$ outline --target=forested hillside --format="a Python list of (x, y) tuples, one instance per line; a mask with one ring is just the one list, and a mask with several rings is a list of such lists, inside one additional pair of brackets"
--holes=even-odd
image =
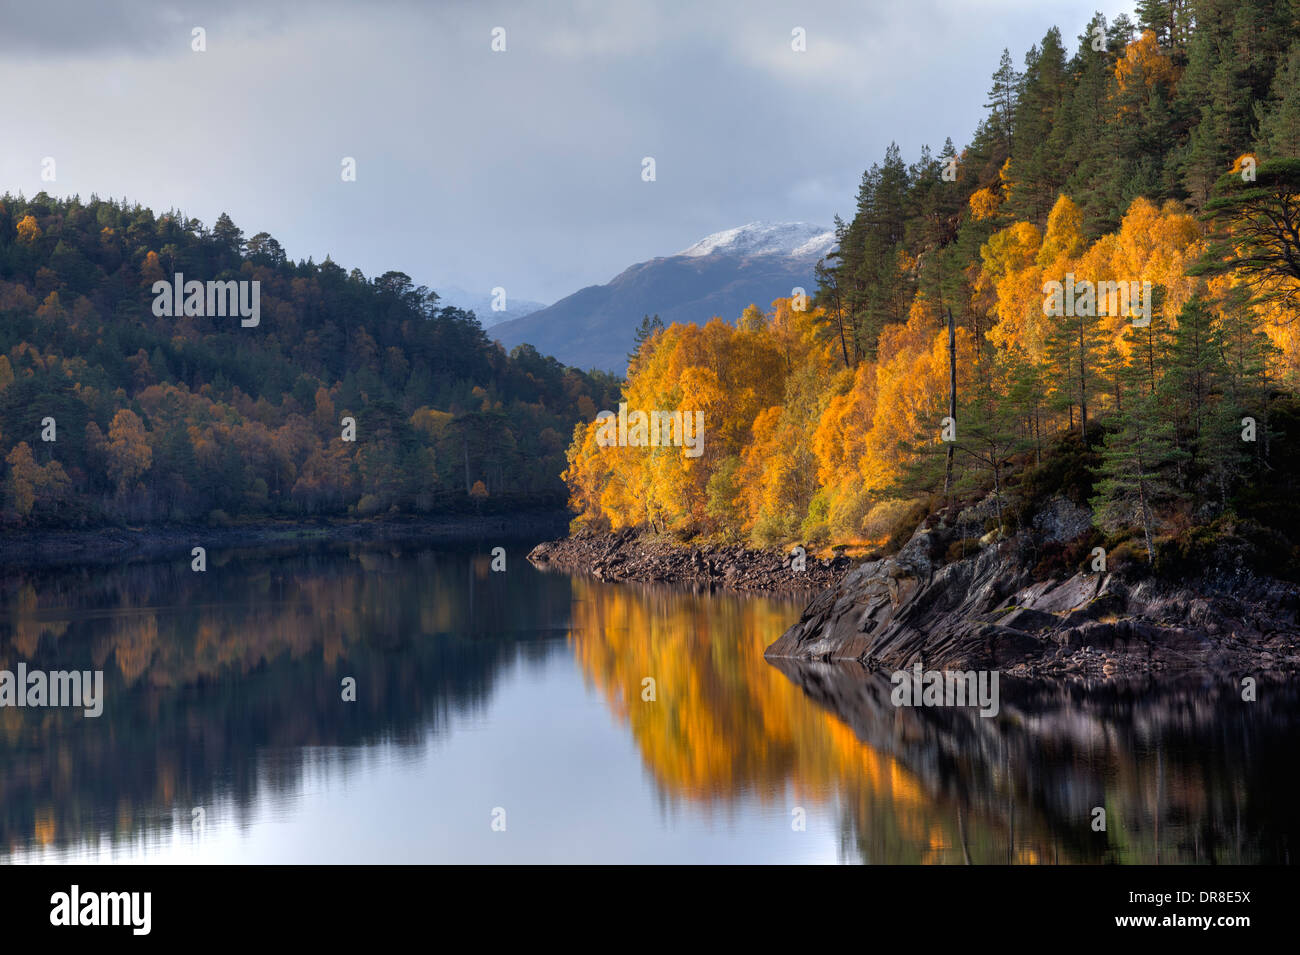
[[(473, 313), (438, 306), (437, 296), (398, 271), (370, 278), (329, 261), (293, 263), (275, 239), (263, 232), (248, 238), (223, 214), (211, 228), (175, 212), (162, 215), (126, 202), (52, 198), (42, 193), (30, 198), (0, 196), (0, 452), (3, 458), (3, 523), (14, 525), (154, 521), (203, 521), (272, 516), (360, 515), (562, 502), (564, 446), (575, 424), (609, 403), (613, 380), (564, 367), (525, 346), (508, 355), (487, 339)], [(260, 321), (249, 328), (237, 317), (155, 316), (153, 285), (180, 273), (187, 279), (260, 282)], [(348, 441), (344, 418), (356, 423)]]
[[(1300, 370), (1300, 5), (1289, 0), (1143, 0), (1134, 19), (1095, 17), (1071, 43), (1053, 27), (1017, 64), (1007, 51), (992, 76), (986, 113), (965, 149), (925, 150), (909, 165), (895, 144), (863, 175), (853, 216), (836, 224), (840, 248), (819, 266), (820, 289), (810, 309), (788, 299), (703, 328), (671, 326), (643, 343), (623, 396), (630, 409), (704, 410), (704, 454), (692, 459), (674, 447), (598, 447), (594, 424), (576, 429), (566, 474), (578, 523), (594, 527), (646, 526), (688, 537), (746, 537), (756, 542), (884, 545), (936, 509), (994, 539), (1031, 520), (1044, 501), (1059, 495), (1091, 510), (1091, 525), (1055, 558), (1074, 566), (1100, 542), (1138, 564), (1194, 560), (1204, 540), (1237, 538), (1275, 571), (1295, 570), (1300, 429), (1295, 396)], [(1061, 290), (1112, 281), (1136, 292), (1131, 302), (1104, 296), (1063, 307)], [(949, 413), (951, 360), (956, 372), (955, 414)]]

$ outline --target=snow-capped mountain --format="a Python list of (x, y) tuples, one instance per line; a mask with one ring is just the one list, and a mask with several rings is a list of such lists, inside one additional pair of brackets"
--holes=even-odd
[(666, 325), (673, 322), (703, 324), (716, 315), (733, 322), (750, 303), (768, 309), (773, 299), (790, 296), (796, 286), (812, 293), (816, 287), (814, 265), (835, 247), (834, 232), (802, 222), (780, 223), (756, 222), (711, 234), (680, 252), (633, 265), (604, 285), (590, 286), (530, 315), (494, 326), (490, 334), (508, 349), (525, 342), (569, 365), (625, 373), (627, 353), (632, 349), (636, 330), (644, 316), (658, 314)]
[(801, 258), (810, 257), (815, 259), (825, 255), (835, 246), (835, 236), (832, 231), (803, 222), (773, 223), (758, 221), (709, 235), (677, 254), (695, 257), (716, 254), (725, 254), (737, 256), (775, 254)]

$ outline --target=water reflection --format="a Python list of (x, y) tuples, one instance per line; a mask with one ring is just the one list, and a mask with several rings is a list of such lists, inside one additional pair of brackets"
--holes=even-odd
[[(575, 582), (575, 640), (578, 658), (634, 735), (649, 769), (663, 788), (693, 800), (724, 800), (744, 790), (783, 800), (790, 782), (797, 802), (838, 800), (845, 856), (878, 863), (1242, 863), (1290, 861), (1296, 844), (1296, 812), (1288, 806), (1300, 713), (1300, 690), (1295, 681), (1261, 681), (1256, 702), (1245, 702), (1237, 682), (1204, 674), (1125, 683), (1071, 684), (1001, 680), (1001, 713), (989, 720), (970, 709), (894, 708), (888, 679), (855, 665), (764, 660), (761, 653), (786, 616), (771, 605)], [(658, 679), (658, 703), (642, 704), (638, 691), (645, 675)], [(718, 639), (718, 614), (732, 614), (738, 639)], [(1106, 832), (1093, 830), (1094, 807), (1106, 809)]]
[[(55, 846), (129, 840), (141, 829), (169, 829), (176, 807), (189, 827), (192, 807), (224, 802), (247, 809), (265, 788), (285, 795), (298, 789), (304, 764), (326, 746), (343, 774), (361, 764), (365, 749), (382, 743), (419, 750), (456, 714), (483, 711), (503, 668), (548, 652), (545, 637), (564, 634), (570, 605), (567, 580), (534, 577), (527, 601), (504, 600), (505, 582), (490, 573), (487, 556), (357, 547), (210, 555), (207, 574), (191, 573), (187, 560), (88, 571), (9, 576), (0, 587), (0, 669), (13, 670), (20, 659), (31, 669), (104, 669), (106, 705), (102, 717), (86, 720), (78, 710), (0, 708), (0, 844), (11, 852), (33, 844)], [(301, 759), (256, 760), (265, 748), (301, 752)], [(356, 703), (341, 705), (342, 678), (356, 679)]]
[[(1299, 702), (1295, 683), (1261, 683), (1258, 703), (1243, 703), (1234, 683), (1203, 677), (1136, 685), (1039, 685), (1003, 680), (1000, 717), (984, 721), (967, 711), (892, 708), (888, 682), (851, 666), (764, 661), (762, 650), (799, 615), (797, 604), (619, 585), (533, 570), (512, 546), (508, 573), (491, 573), (486, 545), (468, 551), (352, 545), (209, 555), (208, 573), (192, 574), (186, 560), (0, 578), (0, 668), (104, 669), (106, 705), (98, 721), (63, 710), (0, 709), (0, 858), (39, 851), (80, 857), (104, 845), (148, 848), (173, 831), (190, 829), (192, 806), (226, 806), (246, 849), (287, 862), (333, 835), (312, 830), (318, 818), (343, 815), (373, 858), (632, 861), (808, 858), (819, 831), (840, 860), (894, 863), (1286, 862), (1292, 857), (1297, 827), (1288, 792)], [(512, 806), (512, 841), (494, 840), (477, 814), (498, 802)], [(356, 679), (357, 703), (340, 703), (342, 678)], [(1090, 829), (1094, 806), (1107, 808), (1107, 832)], [(796, 808), (813, 820), (806, 834), (791, 829)], [(357, 789), (381, 778), (380, 793)], [(302, 830), (298, 843), (276, 834)]]

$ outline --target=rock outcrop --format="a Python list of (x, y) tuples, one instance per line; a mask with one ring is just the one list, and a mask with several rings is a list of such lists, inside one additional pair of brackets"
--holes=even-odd
[(1255, 575), (1240, 566), (1218, 566), (1192, 581), (1173, 585), (1153, 578), (1127, 579), (1116, 573), (1077, 573), (1068, 577), (1034, 581), (1024, 552), (1024, 538), (990, 542), (971, 557), (939, 565), (941, 535), (923, 526), (895, 556), (861, 564), (811, 602), (798, 622), (767, 649), (767, 656), (814, 660), (856, 660), (871, 668), (901, 669), (919, 662), (933, 669), (994, 669), (1022, 676), (1071, 673), (1101, 676), (1186, 667), (1211, 667), (1233, 671), (1300, 669), (1300, 587)]

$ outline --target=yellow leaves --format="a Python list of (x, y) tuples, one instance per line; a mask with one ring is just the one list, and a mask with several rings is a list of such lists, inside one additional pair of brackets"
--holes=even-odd
[(34, 242), (41, 237), (42, 233), (35, 217), (29, 214), (23, 217), (17, 224), (16, 228), (18, 241), (25, 243), (30, 243)]
[(19, 442), (5, 458), (8, 474), (5, 483), (6, 504), (22, 517), (27, 517), (37, 505), (54, 505), (63, 500), (70, 486), (69, 479), (61, 463), (53, 459), (43, 466), (37, 463), (29, 445), (25, 442)]
[(7, 502), (20, 516), (24, 517), (30, 514), (35, 504), (35, 486), (37, 479), (36, 473), (39, 469), (27, 443), (22, 441), (7, 454), (8, 477), (6, 483), (6, 492)]
[(975, 191), (970, 197), (969, 202), (972, 218), (977, 221), (990, 218), (996, 214), (1000, 203), (1000, 199), (997, 192), (991, 187), (986, 187)]
[(66, 313), (61, 304), (58, 291), (51, 291), (36, 312), (36, 316), (44, 322), (62, 322), (66, 317)]
[[(786, 543), (802, 535), (859, 539), (887, 525), (891, 508), (882, 508), (926, 441), (938, 441), (941, 418), (947, 413), (948, 351), (940, 304), (919, 293), (910, 303), (907, 322), (887, 323), (879, 333), (875, 360), (844, 371), (837, 360), (830, 324), (820, 310), (798, 311), (779, 298), (766, 316), (751, 308), (735, 325), (715, 319), (703, 327), (671, 324), (646, 345), (622, 395), (630, 409), (702, 411), (705, 417), (704, 455), (690, 460), (678, 448), (596, 447), (592, 421), (575, 429), (564, 476), (579, 520), (598, 529), (644, 525), (692, 534), (741, 531), (759, 543)], [(1176, 315), (1201, 282), (1186, 273), (1203, 246), (1197, 223), (1180, 204), (1134, 200), (1116, 232), (1087, 242), (1080, 208), (1066, 195), (1056, 199), (1043, 232), (1032, 222), (1015, 222), (989, 236), (970, 272), (976, 312), (994, 319), (984, 337), (1008, 359), (1045, 365), (1058, 318), (1043, 314), (1046, 281), (1150, 284), (1163, 295), (1165, 316)], [(959, 382), (972, 382), (977, 344), (968, 328), (957, 329)], [(1103, 313), (1096, 323), (1118, 349), (1131, 316)], [(1295, 367), (1300, 374), (1300, 333), (1276, 331)]]
[[(445, 437), (455, 417), (453, 413), (441, 411), (432, 407), (420, 407), (409, 417), (409, 424), (432, 440), (437, 441)], [(317, 396), (318, 406), (321, 401), (328, 402), (328, 394), (322, 397)], [(322, 394), (325, 389), (319, 389)]]
[(1037, 261), (1043, 237), (1035, 224), (1018, 222), (992, 235), (981, 249), (983, 268), (976, 285), (977, 292), (991, 292), (996, 323), (988, 336), (996, 345), (1008, 349), (1020, 349), (1033, 356), (1041, 356), (1045, 343), (1045, 331), (1042, 318), (1042, 271)]
[(845, 483), (856, 483), (861, 479), (860, 464), (865, 454), (865, 439), (874, 414), (876, 394), (876, 365), (862, 362), (856, 369), (847, 392), (831, 397), (814, 434), (813, 448), (818, 464), (818, 481), (825, 487), (835, 487)]
[(1075, 259), (1086, 246), (1082, 226), (1082, 214), (1078, 207), (1068, 196), (1060, 194), (1049, 215), (1045, 234), (1037, 256), (1037, 264), (1047, 271), (1064, 273), (1071, 260)]
[[(912, 449), (919, 435), (933, 434), (937, 440), (940, 419), (946, 412), (948, 385), (947, 331), (939, 328), (932, 311), (915, 307), (907, 324), (889, 326), (882, 332), (879, 352), (882, 357), (876, 369), (877, 399), (862, 469), (863, 480), (868, 490), (882, 491), (892, 484), (912, 457)], [(957, 337), (958, 365), (969, 368), (974, 362), (974, 346), (968, 331), (959, 328)]]
[(107, 448), (108, 460), (108, 471), (111, 478), (117, 482), (120, 490), (128, 489), (152, 464), (152, 450), (149, 444), (143, 423), (133, 411), (123, 408), (116, 413), (110, 425)]
[(1161, 49), (1153, 32), (1148, 29), (1137, 39), (1129, 43), (1116, 65), (1115, 76), (1121, 93), (1137, 90), (1150, 91), (1158, 84), (1173, 85), (1177, 79), (1177, 68)]
[(986, 275), (995, 281), (1035, 264), (1038, 252), (1042, 244), (1042, 235), (1034, 223), (1018, 222), (994, 234), (980, 249)]
[[(1200, 232), (1195, 219), (1177, 202), (1170, 201), (1160, 208), (1144, 197), (1133, 202), (1121, 223), (1119, 233), (1098, 241), (1099, 259), (1094, 268), (1101, 273), (1100, 278), (1121, 281), (1149, 282), (1165, 291), (1164, 314), (1168, 317), (1176, 316), (1195, 290), (1198, 281), (1187, 275), (1187, 267), (1200, 256), (1202, 248)], [(1124, 318), (1113, 316), (1109, 323), (1118, 340), (1123, 335)]]
[[(987, 336), (999, 348), (1018, 351), (1033, 361), (1042, 360), (1051, 328), (1043, 314), (1044, 283), (1061, 282), (1072, 272), (1076, 281), (1103, 282), (1149, 282), (1165, 291), (1165, 315), (1176, 315), (1195, 290), (1196, 282), (1186, 271), (1203, 249), (1196, 221), (1179, 203), (1171, 201), (1160, 207), (1142, 197), (1133, 201), (1116, 233), (1100, 237), (1089, 246), (1083, 238), (1081, 213), (1074, 202), (1062, 194), (1055, 204), (1042, 237), (1032, 223), (1018, 222), (994, 234), (981, 249), (982, 268), (975, 284), (978, 300), (986, 304), (997, 320)], [(1128, 316), (1101, 316), (1103, 326), (1119, 347)]]
[(999, 172), (999, 179), (1002, 199), (1006, 201), (1013, 199), (1018, 189), (1020, 184), (1012, 178), (1012, 159), (1008, 158), (1003, 164)]

